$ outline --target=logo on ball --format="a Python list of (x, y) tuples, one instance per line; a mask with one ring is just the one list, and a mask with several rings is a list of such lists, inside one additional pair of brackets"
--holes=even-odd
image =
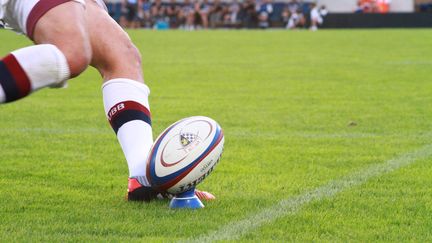
[(180, 134), (180, 140), (181, 144), (185, 147), (187, 146), (196, 140), (197, 136), (197, 135), (190, 133), (182, 133), (184, 134)]

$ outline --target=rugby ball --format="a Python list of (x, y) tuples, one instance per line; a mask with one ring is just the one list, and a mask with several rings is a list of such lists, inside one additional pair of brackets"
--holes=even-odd
[(216, 121), (210, 118), (202, 116), (196, 116), (183, 119), (173, 124), (163, 131), (155, 141), (151, 149), (147, 162), (147, 177), (152, 187), (157, 190), (163, 192), (168, 192), (174, 194), (178, 194), (193, 188), (207, 177), (213, 170), (215, 166), (219, 161), (223, 150), (224, 140), (223, 131)]

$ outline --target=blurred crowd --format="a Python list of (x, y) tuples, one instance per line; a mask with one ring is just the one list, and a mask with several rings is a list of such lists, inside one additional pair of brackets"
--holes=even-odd
[(319, 7), (312, 3), (299, 0), (291, 0), (287, 2), (273, 2), (273, 0), (231, 0), (227, 2), (219, 0), (183, 0), (178, 2), (174, 0), (160, 1), (162, 0), (105, 0), (111, 16), (123, 27), (128, 28), (152, 28), (157, 29), (180, 28), (188, 30), (193, 30), (199, 28), (254, 28), (285, 27), (289, 29), (302, 28), (310, 28), (315, 31), (322, 22), (328, 11), (324, 6)]
[(391, 0), (359, 0), (357, 3), (357, 8), (355, 12), (358, 13), (387, 13), (389, 12)]

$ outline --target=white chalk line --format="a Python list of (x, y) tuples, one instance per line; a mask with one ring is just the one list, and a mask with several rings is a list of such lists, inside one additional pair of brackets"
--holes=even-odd
[(380, 164), (376, 164), (337, 180), (332, 181), (322, 186), (299, 195), (284, 199), (272, 206), (264, 209), (241, 220), (230, 223), (206, 234), (186, 240), (186, 242), (209, 242), (223, 240), (235, 240), (239, 239), (246, 234), (260, 227), (265, 224), (270, 223), (280, 218), (297, 213), (304, 206), (314, 201), (318, 201), (335, 196), (337, 194), (356, 186), (362, 185), (370, 179), (376, 177), (392, 172), (398, 169), (409, 165), (418, 160), (429, 158), (432, 154), (432, 145), (427, 145), (417, 150), (400, 156)]
[[(233, 131), (231, 132), (227, 132), (227, 136), (239, 138), (249, 138), (272, 139), (286, 138), (289, 137), (311, 139), (363, 139), (404, 137), (402, 138), (424, 138), (428, 139), (432, 137), (432, 132), (414, 133), (385, 134), (371, 133), (348, 132), (330, 133), (300, 132), (288, 132), (284, 133), (268, 132), (259, 131), (261, 132), (241, 131)], [(104, 134), (112, 135), (113, 133), (108, 125), (106, 128), (89, 127), (75, 128), (56, 128), (40, 127), (0, 128), (0, 134), (13, 133), (31, 133), (54, 134), (95, 134), (106, 135)]]
[(112, 130), (111, 130), (108, 125), (107, 128), (35, 128), (37, 127), (31, 128), (4, 128), (0, 129), (0, 134), (3, 133), (29, 133), (62, 134), (113, 134)]

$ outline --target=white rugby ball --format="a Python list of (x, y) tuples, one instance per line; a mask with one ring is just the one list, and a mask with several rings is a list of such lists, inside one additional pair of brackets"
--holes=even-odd
[(151, 149), (147, 162), (147, 178), (154, 189), (165, 192), (176, 194), (186, 191), (194, 187), (207, 177), (219, 161), (223, 150), (224, 140), (223, 131), (216, 121), (210, 118), (202, 116), (195, 116), (183, 119), (171, 125), (163, 132), (159, 136), (155, 141)]

